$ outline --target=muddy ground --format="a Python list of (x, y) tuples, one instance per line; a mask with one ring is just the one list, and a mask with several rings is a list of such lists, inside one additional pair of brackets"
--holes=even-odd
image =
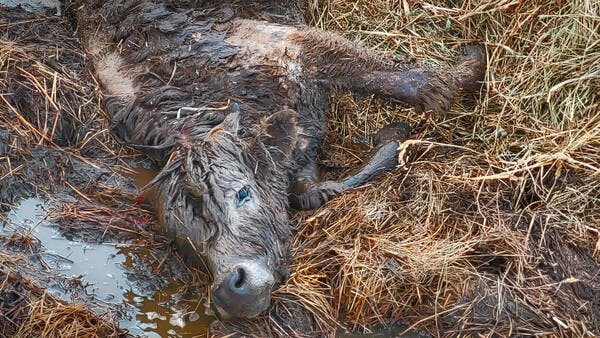
[(209, 335), (302, 336), (332, 336), (347, 331), (368, 332), (375, 327), (385, 335), (396, 335), (407, 327), (399, 323), (390, 330), (381, 327), (399, 321), (435, 336), (539, 336), (592, 337), (600, 335), (600, 150), (600, 4), (592, 1), (470, 1), (442, 1), (436, 4), (378, 0), (350, 1), (311, 1), (310, 21), (316, 26), (336, 30), (373, 47), (441, 63), (453, 59), (463, 43), (485, 42), (490, 65), (483, 94), (464, 98), (445, 116), (433, 116), (372, 97), (335, 96), (330, 113), (330, 132), (321, 161), (335, 178), (355, 169), (369, 156), (368, 135), (389, 122), (408, 120), (416, 133), (403, 149), (403, 166), (369, 186), (337, 198), (315, 212), (292, 214), (298, 233), (293, 247), (294, 259), (290, 279), (275, 295), (270, 312), (253, 321), (220, 324), (205, 314), (207, 275), (185, 266), (168, 239), (153, 230), (156, 222), (149, 208), (152, 193), (139, 189), (152, 175), (152, 162), (112, 138), (97, 86), (86, 70), (85, 58), (69, 24), (51, 6), (42, 14), (0, 7), (0, 209), (3, 225), (0, 235), (0, 336), (34, 337), (201, 336)]

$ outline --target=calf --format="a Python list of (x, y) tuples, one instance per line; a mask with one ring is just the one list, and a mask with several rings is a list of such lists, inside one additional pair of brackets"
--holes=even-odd
[(153, 182), (159, 193), (157, 210), (166, 232), (173, 236), (181, 247), (192, 248), (196, 260), (204, 262), (212, 275), (211, 301), (221, 318), (256, 316), (268, 307), (272, 291), (285, 279), (293, 232), (287, 214), (289, 206), (299, 209), (316, 208), (338, 193), (360, 186), (396, 164), (398, 141), (406, 136), (408, 130), (402, 125), (390, 126), (381, 136), (379, 150), (360, 172), (340, 182), (319, 182), (316, 173), (316, 159), (326, 127), (326, 112), (330, 90), (341, 90), (381, 94), (415, 106), (418, 110), (447, 111), (459, 91), (477, 89), (485, 71), (485, 58), (482, 48), (471, 46), (453, 67), (434, 69), (376, 53), (332, 33), (306, 27), (301, 6), (291, 1), (268, 0), (258, 1), (76, 0), (72, 5), (81, 39), (105, 98), (105, 108), (112, 120), (115, 132), (123, 141), (144, 151), (158, 162), (162, 169)]

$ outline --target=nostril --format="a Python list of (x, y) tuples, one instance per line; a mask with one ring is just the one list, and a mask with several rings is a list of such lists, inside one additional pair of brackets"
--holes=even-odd
[(238, 267), (235, 271), (234, 275), (232, 276), (233, 288), (236, 289), (240, 289), (244, 285), (246, 277), (246, 273), (244, 269), (240, 267)]
[(235, 317), (245, 317), (249, 318), (254, 317), (267, 308), (270, 302), (271, 294), (275, 280), (273, 273), (266, 265), (260, 262), (248, 261), (244, 261), (232, 267), (223, 277), (219, 278), (220, 282), (214, 285), (211, 291), (211, 297), (215, 308), (223, 319)]
[(270, 291), (274, 284), (274, 278), (272, 273), (261, 265), (257, 264), (245, 263), (236, 266), (230, 271), (226, 278), (218, 286), (216, 290), (217, 297), (227, 301), (241, 301), (241, 297), (256, 297)]

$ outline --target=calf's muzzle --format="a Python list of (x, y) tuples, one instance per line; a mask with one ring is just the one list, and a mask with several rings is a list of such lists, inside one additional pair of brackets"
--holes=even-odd
[(214, 284), (212, 292), (212, 301), (218, 315), (221, 319), (242, 318), (252, 318), (257, 316), (267, 308), (270, 304), (271, 292), (274, 286), (275, 282), (274, 276), (263, 263), (250, 261), (246, 261), (233, 266), (235, 267), (218, 282)]

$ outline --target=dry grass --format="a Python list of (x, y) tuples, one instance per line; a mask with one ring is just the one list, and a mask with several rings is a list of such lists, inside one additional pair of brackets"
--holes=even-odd
[(100, 318), (84, 306), (75, 304), (65, 304), (53, 301), (48, 301), (46, 296), (42, 296), (41, 298), (30, 304), (30, 311), (28, 320), (21, 327), (15, 336), (22, 337), (71, 337), (92, 338), (117, 337), (121, 336), (117, 325), (114, 320), (107, 321)]
[(487, 46), (489, 67), (483, 94), (474, 100), (470, 97), (455, 106), (447, 116), (418, 115), (411, 109), (393, 106), (373, 97), (336, 96), (332, 105), (329, 146), (324, 158), (342, 169), (355, 167), (364, 158), (353, 141), (392, 121), (407, 120), (414, 127), (414, 140), (405, 144), (405, 166), (374, 184), (334, 200), (314, 214), (299, 216), (300, 231), (294, 245), (294, 272), (283, 292), (298, 296), (302, 304), (313, 312), (322, 330), (332, 333), (339, 320), (358, 329), (402, 319), (435, 335), (512, 335), (592, 336), (600, 334), (600, 273), (598, 262), (600, 215), (600, 4), (596, 1), (443, 1), (439, 2), (374, 0), (364, 1), (310, 1), (313, 25), (340, 32), (350, 38), (378, 48), (432, 62), (451, 61), (465, 43), (480, 42)]
[[(68, 22), (58, 17), (33, 16), (26, 14), (18, 14), (19, 10), (3, 9), (6, 15), (1, 15), (0, 36), (0, 106), (3, 112), (0, 116), (0, 126), (14, 136), (7, 145), (14, 158), (18, 154), (26, 154), (33, 148), (42, 146), (67, 152), (71, 156), (90, 162), (89, 157), (98, 157), (103, 156), (107, 163), (112, 160), (132, 157), (131, 153), (118, 144), (109, 131), (110, 121), (102, 108), (100, 92), (88, 77), (83, 52)], [(8, 175), (14, 175), (20, 172), (7, 170)]]

